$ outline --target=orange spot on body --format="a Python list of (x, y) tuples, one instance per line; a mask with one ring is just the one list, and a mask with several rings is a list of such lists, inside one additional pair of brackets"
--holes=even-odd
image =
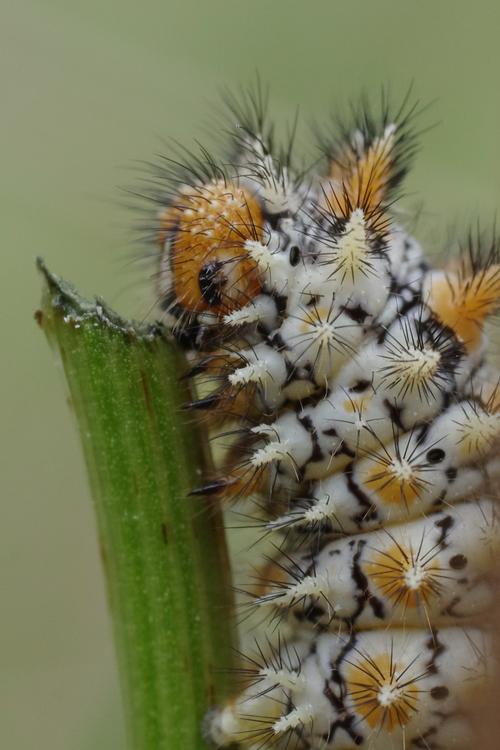
[(395, 459), (384, 466), (375, 465), (367, 470), (364, 480), (364, 485), (370, 490), (375, 491), (384, 504), (404, 505), (409, 506), (416, 500), (420, 499), (421, 487), (418, 469), (412, 467), (405, 461)]
[(375, 551), (371, 559), (364, 567), (364, 571), (377, 588), (396, 606), (401, 605), (404, 609), (409, 608), (415, 609), (423, 604), (427, 604), (431, 597), (439, 595), (440, 589), (438, 578), (441, 568), (438, 562), (434, 558), (434, 548), (431, 554), (420, 551), (415, 554), (413, 548), (395, 544), (388, 548)]
[(385, 653), (373, 656), (360, 654), (347, 669), (346, 680), (348, 695), (353, 702), (355, 711), (365, 720), (372, 729), (383, 730), (390, 733), (396, 728), (404, 727), (411, 720), (412, 716), (418, 709), (418, 699), (419, 691), (416, 684), (418, 676), (413, 677), (408, 665), (396, 663), (390, 654)]
[(315, 306), (312, 311), (308, 310), (304, 311), (304, 316), (298, 327), (300, 333), (307, 334), (319, 328), (326, 323), (328, 323), (330, 312), (328, 308)]
[(462, 273), (451, 273), (433, 278), (428, 293), (427, 304), (443, 324), (451, 328), (468, 349), (472, 351), (480, 344), (483, 324), (487, 316), (499, 309), (500, 305), (500, 265), (493, 265), (488, 268), (468, 276)]
[(360, 414), (364, 412), (368, 408), (369, 404), (372, 399), (372, 394), (361, 396), (362, 397), (346, 399), (343, 403), (343, 407), (345, 412), (350, 413), (355, 413)]
[(395, 143), (394, 128), (389, 126), (384, 135), (374, 140), (372, 144), (360, 155), (350, 146), (346, 146), (338, 158), (331, 164), (330, 175), (324, 183), (325, 201), (333, 209), (334, 213), (347, 217), (354, 208), (362, 208), (367, 215), (378, 211), (380, 205), (386, 194), (394, 161), (394, 147)]

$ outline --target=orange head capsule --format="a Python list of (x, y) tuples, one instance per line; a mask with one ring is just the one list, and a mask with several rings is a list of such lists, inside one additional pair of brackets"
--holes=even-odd
[(198, 186), (183, 187), (174, 201), (160, 216), (160, 241), (163, 246), (160, 279), (161, 290), (173, 298), (173, 303), (183, 312), (192, 313), (209, 312), (219, 316), (224, 315), (247, 304), (259, 293), (261, 286), (260, 277), (255, 263), (246, 252), (245, 244), (247, 240), (261, 241), (263, 220), (259, 203), (249, 191), (232, 183), (220, 179)]

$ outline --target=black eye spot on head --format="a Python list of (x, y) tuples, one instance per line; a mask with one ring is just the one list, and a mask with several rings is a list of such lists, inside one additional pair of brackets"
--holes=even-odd
[(462, 554), (458, 554), (449, 559), (449, 563), (450, 567), (455, 570), (461, 570), (466, 567), (468, 561), (466, 557)]
[(205, 301), (210, 305), (216, 306), (222, 304), (222, 294), (226, 281), (221, 271), (223, 264), (219, 261), (212, 261), (203, 266), (199, 272), (198, 280), (201, 293)]
[(436, 464), (442, 462), (445, 457), (445, 452), (441, 449), (435, 448), (428, 451), (426, 455), (427, 462), (431, 464)]
[(300, 261), (301, 255), (300, 248), (295, 245), (290, 248), (289, 255), (289, 262), (292, 267), (297, 266)]

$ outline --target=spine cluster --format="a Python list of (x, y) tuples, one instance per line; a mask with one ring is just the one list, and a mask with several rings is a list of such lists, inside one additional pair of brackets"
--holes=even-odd
[(243, 689), (225, 706), (215, 708), (207, 719), (207, 736), (219, 747), (242, 742), (253, 747), (346, 748), (469, 748), (474, 735), (467, 707), (485, 685), (490, 654), (488, 624), (494, 593), (500, 536), (494, 487), (500, 475), (499, 373), (487, 360), (489, 345), (483, 324), (500, 307), (500, 268), (497, 242), (472, 237), (443, 270), (429, 267), (418, 244), (395, 219), (394, 201), (416, 146), (413, 125), (417, 110), (406, 101), (394, 112), (384, 100), (377, 113), (364, 104), (318, 140), (325, 158), (320, 169), (302, 171), (293, 163), (293, 139), (277, 147), (260, 90), (230, 102), (229, 153), (219, 163), (206, 150), (159, 166), (154, 198), (160, 205), (157, 235), (161, 249), (158, 278), (162, 309), (178, 342), (188, 350), (201, 398), (185, 406), (204, 413), (231, 441), (217, 473), (194, 492), (228, 499), (255, 498), (263, 531), (274, 540), (274, 554), (263, 562), (255, 584), (247, 588), (252, 609), (262, 615), (256, 650), (242, 662)]

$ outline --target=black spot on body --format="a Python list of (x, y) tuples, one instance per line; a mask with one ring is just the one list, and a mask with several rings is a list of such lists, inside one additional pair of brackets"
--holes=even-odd
[(389, 416), (393, 424), (397, 426), (400, 430), (404, 431), (405, 430), (404, 426), (402, 422), (402, 408), (393, 403), (387, 399), (384, 399), (383, 403), (385, 407), (389, 413)]
[(443, 700), (447, 698), (449, 694), (448, 688), (444, 686), (437, 686), (432, 688), (430, 692), (432, 698), (436, 700)]
[(269, 294), (274, 299), (279, 316), (283, 317), (285, 315), (287, 307), (288, 299), (285, 295), (281, 295), (274, 292), (270, 290)]
[(280, 212), (274, 212), (264, 211), (264, 213), (266, 220), (269, 224), (271, 228), (277, 230), (282, 219), (285, 219), (289, 217), (289, 210), (285, 210)]
[(446, 516), (439, 521), (435, 522), (435, 526), (440, 529), (441, 533), (436, 545), (436, 546), (441, 545), (443, 548), (447, 546), (447, 537), (450, 530), (454, 524), (454, 519), (450, 516)]
[(361, 393), (367, 390), (371, 386), (371, 381), (363, 379), (359, 380), (349, 387), (349, 392), (354, 393)]
[(296, 417), (302, 426), (306, 429), (310, 436), (313, 448), (312, 453), (310, 459), (313, 462), (317, 461), (321, 461), (324, 457), (319, 444), (317, 432), (313, 422), (311, 418), (306, 415)]
[(435, 448), (428, 451), (426, 455), (427, 462), (431, 464), (435, 464), (439, 463), (444, 460), (445, 456), (445, 452), (441, 449)]
[(455, 570), (461, 570), (466, 567), (468, 562), (467, 557), (462, 554), (458, 554), (449, 559), (449, 563), (450, 567)]
[(293, 267), (297, 266), (300, 261), (301, 257), (301, 254), (300, 249), (297, 245), (293, 245), (290, 249), (289, 254), (289, 261), (291, 266)]
[(352, 562), (351, 575), (354, 582), (359, 593), (357, 596), (358, 606), (356, 611), (349, 619), (353, 624), (364, 608), (366, 602), (368, 601), (374, 615), (378, 619), (383, 619), (385, 614), (383, 604), (376, 596), (370, 594), (368, 580), (366, 576), (363, 572), (360, 565), (360, 560), (366, 542), (360, 541), (358, 544), (358, 548), (353, 556)]
[[(443, 614), (455, 618), (462, 618), (465, 616), (456, 610), (457, 605), (461, 604), (461, 597), (457, 596), (452, 599), (452, 600), (448, 606), (443, 609)], [(467, 583), (467, 578), (463, 580)]]
[(304, 619), (313, 624), (318, 623), (323, 618), (325, 614), (325, 610), (321, 607), (316, 604), (310, 606), (305, 609), (303, 613)]
[(282, 351), (288, 348), (280, 333), (276, 332), (271, 338), (269, 342), (272, 347), (278, 351)]
[(352, 741), (356, 745), (360, 745), (364, 742), (364, 737), (355, 731), (355, 726), (359, 719), (354, 714), (350, 714), (345, 706), (344, 701), (346, 693), (346, 688), (344, 680), (340, 671), (340, 667), (342, 663), (351, 650), (356, 647), (357, 638), (356, 633), (352, 632), (348, 640), (342, 648), (338, 656), (332, 666), (330, 677), (331, 682), (339, 687), (338, 695), (332, 690), (326, 681), (323, 693), (340, 717), (331, 723), (328, 734), (323, 737), (327, 745), (332, 744), (337, 730), (341, 729), (348, 733)]
[(368, 316), (368, 312), (361, 307), (361, 305), (351, 308), (345, 307), (345, 306), (341, 308), (343, 312), (355, 322), (359, 324), (363, 324)]
[(348, 489), (357, 500), (362, 509), (360, 513), (356, 514), (353, 519), (360, 527), (363, 521), (376, 519), (378, 515), (376, 508), (373, 504), (370, 499), (363, 491), (355, 481), (353, 475), (353, 461), (344, 470), (346, 480)]
[(326, 430), (324, 430), (322, 431), (323, 435), (334, 437), (338, 434), (335, 428), (330, 428)]
[(333, 455), (338, 455), (342, 454), (347, 456), (350, 458), (356, 458), (356, 454), (352, 449), (351, 450), (343, 440), (338, 447), (335, 450)]
[(430, 638), (426, 642), (426, 647), (432, 652), (432, 656), (426, 666), (429, 674), (435, 674), (439, 671), (436, 663), (439, 657), (446, 651), (446, 647), (439, 640), (438, 632), (433, 630)]

